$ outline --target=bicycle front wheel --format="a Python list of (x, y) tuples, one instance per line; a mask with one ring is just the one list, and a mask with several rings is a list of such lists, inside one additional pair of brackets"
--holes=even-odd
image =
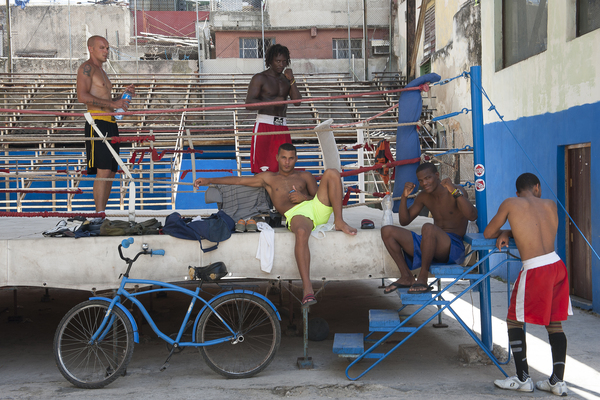
[(125, 373), (128, 364), (132, 356), (134, 345), (133, 329), (130, 321), (123, 311), (115, 306), (112, 311), (111, 319), (112, 324), (105, 329), (105, 334), (101, 339), (91, 343), (91, 338), (100, 326), (106, 314), (109, 304), (105, 301), (93, 300), (81, 303), (70, 310), (61, 321), (54, 336), (54, 352), (56, 364), (64, 377), (75, 386), (88, 389), (100, 388), (109, 384)]
[(214, 371), (228, 378), (245, 378), (253, 376), (267, 367), (274, 357), (278, 349), (281, 338), (281, 328), (275, 312), (269, 304), (255, 295), (249, 294), (234, 293), (223, 296), (211, 303), (214, 311), (207, 307), (201, 316), (195, 336), (199, 343), (231, 336), (231, 332), (226, 327), (221, 320), (225, 321), (235, 332), (236, 338), (229, 341), (213, 345), (198, 348), (208, 366)]

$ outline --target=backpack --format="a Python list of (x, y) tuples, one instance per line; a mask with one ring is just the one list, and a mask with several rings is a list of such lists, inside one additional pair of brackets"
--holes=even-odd
[(159, 234), (159, 231), (162, 225), (159, 221), (153, 218), (140, 223), (118, 220), (112, 220), (105, 219), (100, 227), (100, 236), (118, 236), (141, 235)]
[[(203, 252), (208, 252), (217, 249), (219, 242), (226, 240), (230, 237), (235, 228), (235, 222), (231, 217), (221, 210), (209, 217), (198, 221), (187, 222), (179, 213), (175, 212), (166, 217), (163, 233), (182, 239), (193, 240), (198, 240), (201, 248)], [(203, 249), (201, 240), (207, 240), (216, 244), (209, 248)]]

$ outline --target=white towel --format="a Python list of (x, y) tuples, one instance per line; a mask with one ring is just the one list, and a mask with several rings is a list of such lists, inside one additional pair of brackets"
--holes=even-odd
[(274, 254), (274, 231), (271, 226), (264, 222), (257, 222), (257, 227), (260, 233), (259, 241), (256, 256), (256, 258), (260, 260), (261, 266), (261, 270), (265, 272), (270, 273), (273, 266)]

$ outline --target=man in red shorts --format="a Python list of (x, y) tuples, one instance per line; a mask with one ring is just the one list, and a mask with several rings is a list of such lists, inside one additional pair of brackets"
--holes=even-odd
[[(561, 321), (566, 320), (568, 315), (572, 315), (567, 271), (564, 263), (554, 251), (554, 246), (558, 225), (557, 208), (555, 202), (547, 199), (541, 199), (540, 181), (533, 173), (524, 173), (516, 180), (517, 198), (507, 198), (500, 206), (498, 212), (492, 219), (484, 231), (484, 238), (497, 238), (496, 245), (499, 249), (508, 245), (509, 238), (513, 236), (523, 262), (523, 266), (513, 290), (507, 317), (508, 334), (517, 372), (516, 376), (493, 382), (498, 387), (503, 389), (533, 392), (533, 383), (528, 372), (524, 323), (531, 323), (546, 326), (553, 359), (553, 373), (547, 380), (539, 381), (535, 385), (538, 389), (562, 396), (567, 396), (567, 386), (563, 380), (566, 356), (567, 339), (563, 331)], [(500, 230), (508, 219), (511, 230)]]
[[(282, 101), (288, 100), (288, 96), (294, 101), (302, 98), (292, 71), (288, 66), (290, 62), (289, 50), (284, 46), (278, 44), (270, 46), (264, 58), (268, 69), (253, 76), (250, 82), (246, 99), (246, 104), (257, 104), (245, 107), (249, 110), (258, 110), (254, 133), (288, 131), (286, 117), (287, 104), (281, 105), (263, 105), (259, 103)], [(251, 148), (251, 170), (254, 174), (266, 171), (279, 172), (276, 157), (280, 145), (284, 143), (291, 143), (291, 138), (289, 134), (276, 134), (272, 135), (257, 135), (252, 137)], [(300, 102), (293, 105), (299, 106)]]

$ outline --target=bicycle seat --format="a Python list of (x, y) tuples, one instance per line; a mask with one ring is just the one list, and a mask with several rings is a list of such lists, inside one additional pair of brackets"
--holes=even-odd
[(189, 274), (191, 280), (201, 280), (204, 282), (215, 282), (219, 280), (228, 274), (225, 264), (222, 262), (216, 262), (207, 266), (201, 267), (197, 267), (189, 266), (188, 270)]

